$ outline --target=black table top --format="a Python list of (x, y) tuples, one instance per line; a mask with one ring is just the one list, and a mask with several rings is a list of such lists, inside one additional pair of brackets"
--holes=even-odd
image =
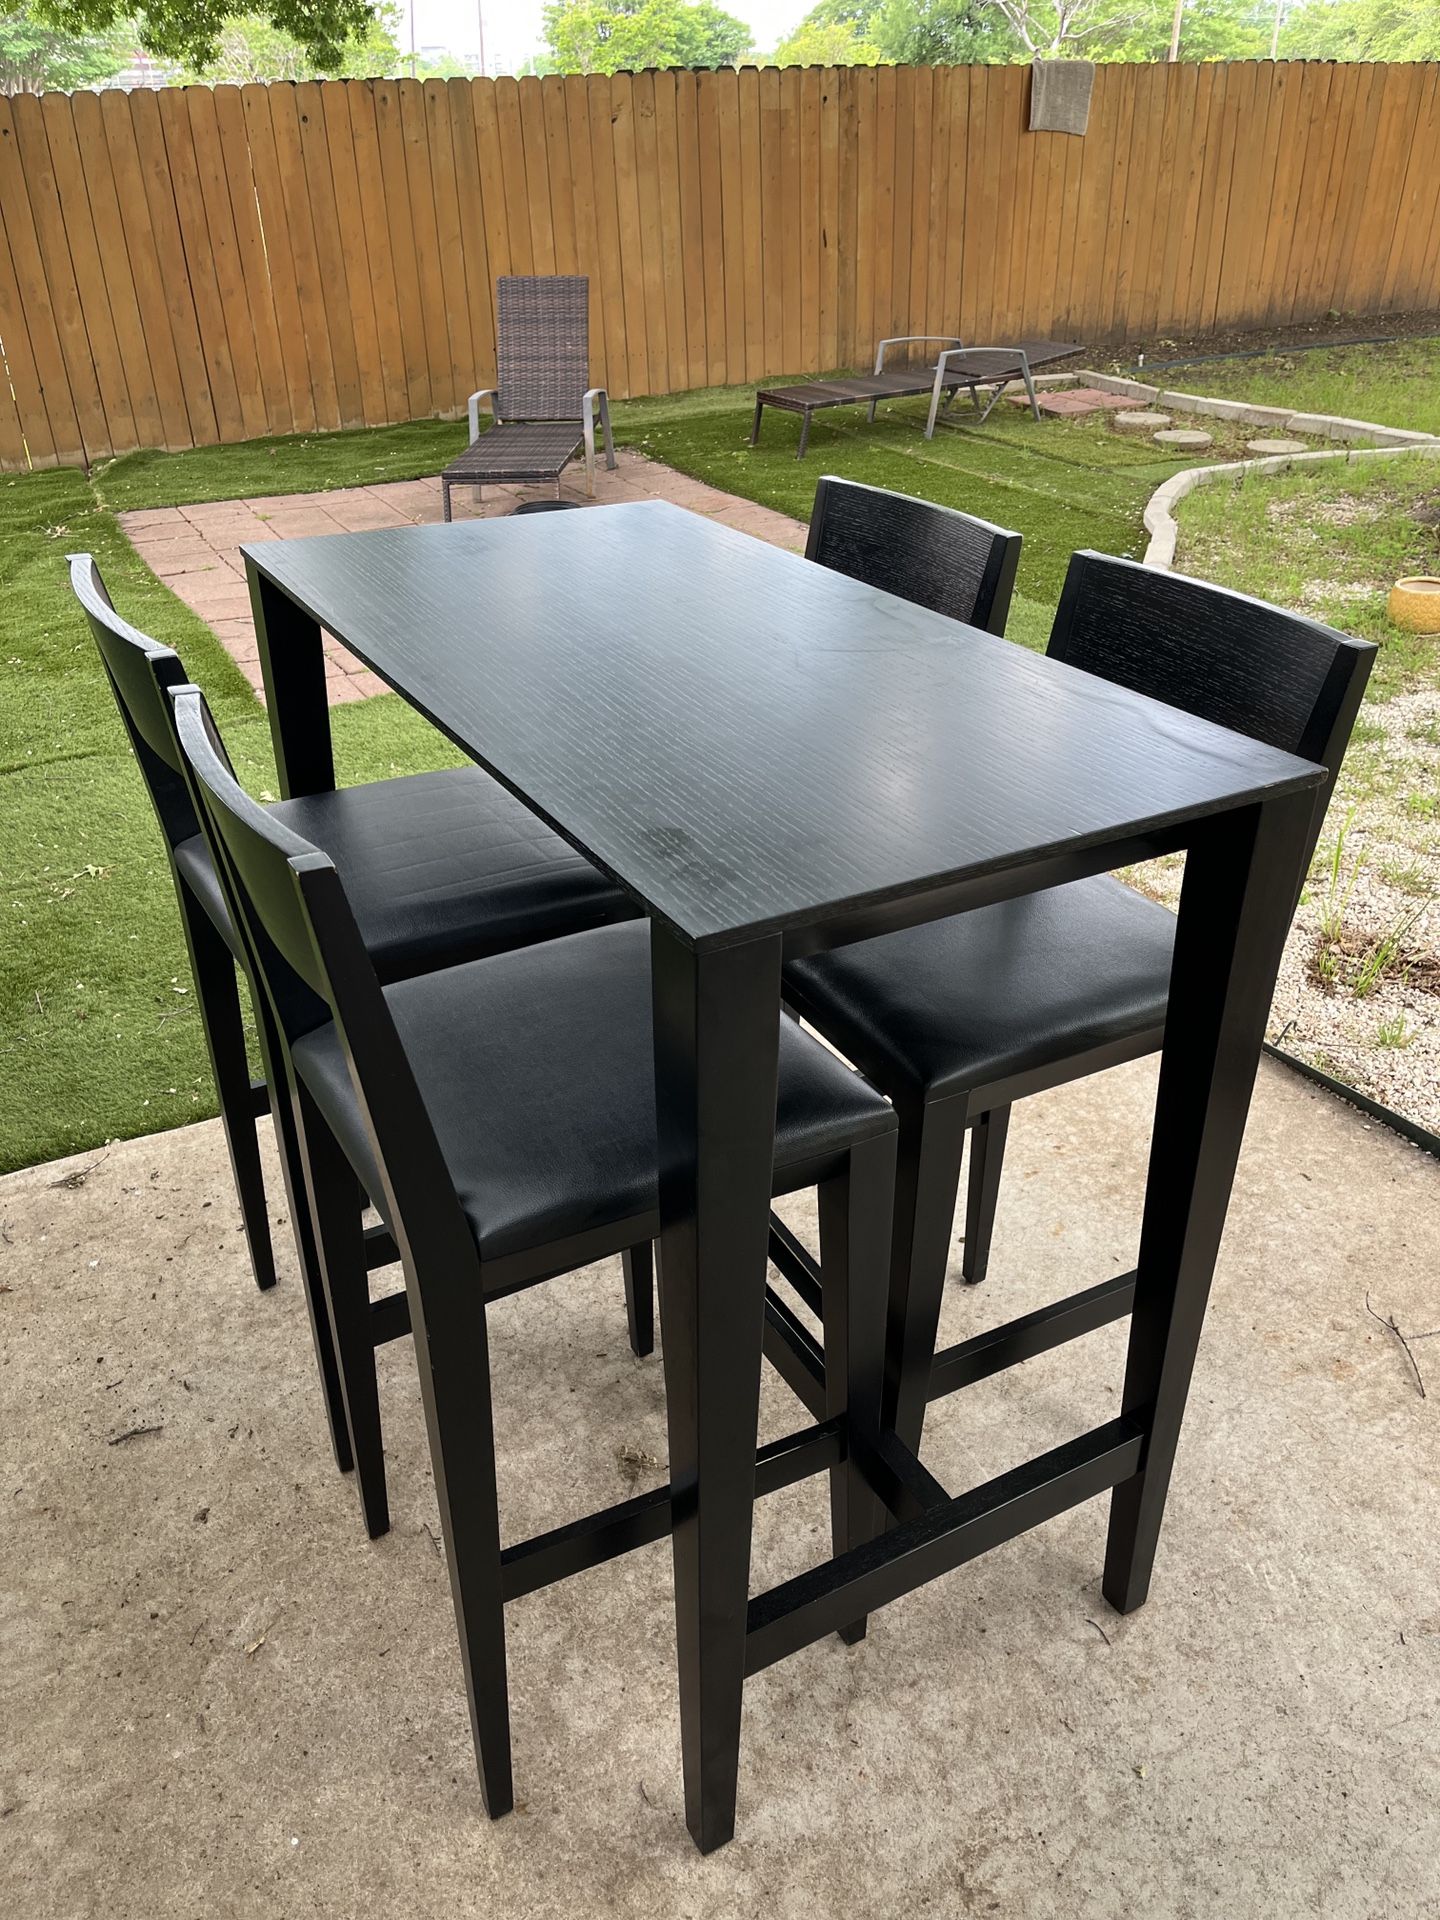
[(1206, 816), (1252, 800), (1317, 784), (1320, 772), (1305, 762), (888, 595), (675, 506), (659, 502), (263, 543), (243, 549), (248, 561), (656, 915), (697, 948), (820, 924), (839, 915)]

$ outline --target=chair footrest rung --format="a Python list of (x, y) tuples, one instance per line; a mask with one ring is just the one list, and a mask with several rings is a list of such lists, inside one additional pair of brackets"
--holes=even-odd
[(367, 1272), (381, 1267), (397, 1263), (400, 1257), (397, 1245), (388, 1227), (382, 1223), (370, 1225), (364, 1229), (364, 1243)]
[(411, 1322), (408, 1296), (403, 1288), (370, 1302), (370, 1329), (372, 1342), (376, 1347), (411, 1334)]
[(820, 1266), (808, 1249), (772, 1210), (770, 1221), (768, 1258), (794, 1290), (807, 1308), (818, 1317), (823, 1317), (823, 1301)]
[[(507, 1602), (669, 1535), (671, 1528), (671, 1487), (666, 1485), (504, 1549), (501, 1556), (503, 1596)], [(843, 1419), (838, 1417), (767, 1444), (755, 1454), (755, 1496), (761, 1498), (840, 1463), (845, 1457), (846, 1438)]]
[(933, 1401), (1127, 1316), (1132, 1308), (1137, 1274), (1132, 1270), (935, 1354), (927, 1397)]
[(1138, 1470), (1145, 1434), (1134, 1422), (1121, 1417), (971, 1491), (931, 1507), (916, 1518), (751, 1600), (748, 1608), (746, 1674), (753, 1674), (966, 1562), (1132, 1476)]
[(765, 1357), (814, 1419), (823, 1419), (825, 1407), (825, 1364), (823, 1348), (792, 1310), (767, 1284), (761, 1346)]

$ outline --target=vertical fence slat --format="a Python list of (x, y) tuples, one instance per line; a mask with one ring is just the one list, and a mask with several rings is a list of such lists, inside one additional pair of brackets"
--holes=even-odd
[(678, 181), (678, 231), (674, 240), (679, 251), (684, 318), (686, 387), (696, 388), (708, 383), (707, 302), (705, 263), (705, 216), (702, 190), (697, 75), (692, 71), (682, 71), (675, 76), (674, 135)]
[[(447, 96), (464, 272), (465, 295), (469, 324), (469, 347), (466, 394), (493, 385), (495, 369), (493, 278), (489, 262), (483, 191), (479, 170), (474, 115), (473, 85), (469, 79), (457, 77), (447, 81)], [(581, 169), (588, 188), (588, 164)]]
[[(194, 157), (198, 198), (195, 208), (196, 245), (207, 244), (216, 289), (224, 319), (230, 369), (238, 398), (244, 437), (262, 437), (269, 425), (256, 341), (219, 136), (214, 93), (210, 88), (195, 87), (184, 90), (190, 152)], [(202, 241), (200, 218), (204, 223)]]
[(242, 97), (238, 87), (227, 85), (214, 89), (215, 116), (246, 302), (248, 306), (269, 433), (288, 433), (295, 427), (277, 318), (271, 263), (266, 250)]
[(577, 270), (588, 275), (590, 353), (593, 383), (610, 387), (610, 359), (605, 320), (601, 251), (596, 201), (598, 191), (591, 155), (589, 112), (584, 77), (568, 76), (560, 82), (572, 179), (572, 202)]
[(609, 77), (592, 75), (585, 83), (589, 129), (591, 174), (594, 181), (599, 274), (603, 295), (603, 318), (608, 388), (619, 397), (631, 392), (626, 309), (621, 252), (619, 198)]
[[(30, 335), (30, 323), (4, 220), (0, 217), (0, 338), (4, 343), (6, 378), (0, 378), (0, 463), (11, 468), (54, 465), (61, 456), (46, 401), (46, 393)], [(68, 408), (68, 389), (56, 397)], [(1, 141), (8, 129), (0, 132)]]
[(780, 364), (784, 369), (803, 369), (806, 364), (803, 345), (804, 329), (802, 313), (802, 199), (800, 145), (801, 117), (801, 69), (789, 68), (779, 73), (779, 173), (781, 252), (778, 264), (782, 307), (782, 344)]
[(666, 293), (655, 91), (657, 75), (652, 70), (632, 76), (632, 109), (635, 140), (635, 179), (639, 218), (639, 240), (650, 391), (665, 392), (672, 389), (666, 321)]
[(305, 326), (291, 244), (288, 212), (281, 179), (268, 88), (254, 83), (240, 88), (240, 100), (260, 224), (269, 269), (278, 341), (291, 423), (295, 431), (304, 432), (316, 427), (317, 420)]
[(738, 111), (738, 164), (732, 177), (739, 185), (733, 196), (727, 189), (726, 210), (727, 238), (733, 205), (741, 240), (741, 284), (743, 289), (744, 349), (742, 369), (731, 368), (731, 379), (760, 378), (766, 370), (765, 356), (764, 269), (762, 221), (760, 75), (756, 69), (744, 68), (736, 76)]
[(645, 308), (644, 258), (637, 167), (633, 84), (631, 75), (620, 73), (611, 77), (609, 118), (612, 129), (619, 241), (618, 252), (624, 297), (626, 358), (626, 376), (622, 391), (630, 395), (653, 391)]
[(1010, 343), (1023, 331), (1024, 254), (1028, 241), (1029, 202), (1036, 140), (1027, 133), (1028, 77), (1023, 67), (995, 69), (1000, 127), (999, 233), (997, 267), (997, 312), (994, 339)]
[(970, 76), (967, 68), (956, 68), (949, 70), (949, 175), (946, 202), (945, 239), (943, 278), (944, 298), (933, 320), (941, 333), (957, 333), (964, 338), (964, 243), (967, 221), (969, 116), (970, 108)]
[(428, 140), (439, 273), (443, 292), (443, 314), (448, 345), (447, 382), (451, 409), (461, 409), (473, 388), (472, 369), (473, 354), (455, 156), (453, 147), (447, 82), (427, 79), (423, 90)]
[(677, 75), (670, 70), (654, 74), (654, 115), (659, 211), (657, 237), (662, 256), (663, 312), (669, 367), (668, 377), (670, 390), (683, 390), (691, 385), (689, 348), (679, 142), (677, 126)]
[(326, 81), (319, 84), (319, 116), (324, 128), (338, 241), (349, 298), (361, 413), (367, 425), (380, 425), (391, 419), (386, 370), (381, 349), (373, 267), (364, 206), (362, 202), (356, 141), (345, 82)]

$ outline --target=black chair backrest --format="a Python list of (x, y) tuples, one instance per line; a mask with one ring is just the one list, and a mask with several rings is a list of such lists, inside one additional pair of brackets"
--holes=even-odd
[(1374, 645), (1247, 595), (1124, 559), (1083, 551), (1072, 556), (1047, 651), (1055, 658), (1327, 768), (1327, 779), (1319, 791), (1309, 854), (1313, 851), (1377, 650)]
[(1021, 535), (951, 508), (828, 475), (819, 481), (810, 523), (806, 558), (951, 618), (1003, 636), (1021, 548)]
[(182, 684), (170, 691), (177, 741), (193, 807), (204, 832), (234, 922), (249, 956), (261, 975), (288, 1042), (330, 1017), (329, 979), (316, 951), (310, 920), (297, 887), (294, 861), (330, 862), (317, 848), (284, 825), (240, 786), (202, 693), (192, 685)]
[(464, 1235), (458, 1202), (391, 1015), (331, 858), (278, 821), (238, 784), (200, 689), (184, 684), (171, 692), (176, 734), (189, 791), (245, 951), (253, 985), (271, 1011), (286, 1049), (331, 1018), (337, 1027), (369, 1125), (396, 1216), (439, 1208), (450, 1231)]
[(508, 420), (578, 420), (582, 416), (584, 395), (590, 385), (588, 335), (588, 278), (577, 276), (502, 276), (497, 279), (497, 417)]
[(185, 682), (187, 676), (178, 655), (128, 624), (116, 613), (93, 557), (85, 552), (69, 555), (71, 586), (86, 615), (118, 707), (170, 849), (199, 832), (176, 745), (166, 689)]

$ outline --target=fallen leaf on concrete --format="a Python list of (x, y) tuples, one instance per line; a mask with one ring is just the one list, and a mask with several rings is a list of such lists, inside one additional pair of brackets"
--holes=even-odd
[(247, 1657), (253, 1657), (266, 1643), (267, 1634), (263, 1633), (257, 1639), (245, 1645), (243, 1651)]
[(116, 1446), (142, 1436), (160, 1433), (163, 1429), (163, 1422), (159, 1423), (140, 1425), (110, 1437), (106, 1444)]

